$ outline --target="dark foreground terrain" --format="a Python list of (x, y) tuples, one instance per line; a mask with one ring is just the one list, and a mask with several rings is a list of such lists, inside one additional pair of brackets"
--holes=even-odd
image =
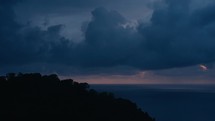
[(120, 98), (115, 98), (112, 93), (102, 92), (104, 93), (99, 93), (95, 90), (89, 89), (89, 85), (86, 83), (77, 83), (70, 79), (65, 80), (61, 80), (55, 75), (43, 76), (39, 73), (29, 74), (17, 74), (11, 73), (0, 77), (0, 121), (16, 121), (20, 120), (37, 121), (49, 121), (53, 120), (66, 121), (124, 121), (155, 121), (145, 112), (141, 111), (135, 104), (128, 100)]

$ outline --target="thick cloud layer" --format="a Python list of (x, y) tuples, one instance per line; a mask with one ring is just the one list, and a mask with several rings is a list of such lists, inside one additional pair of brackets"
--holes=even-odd
[[(160, 69), (189, 66), (204, 63), (214, 62), (215, 58), (214, 52), (215, 40), (213, 32), (215, 28), (214, 26), (213, 13), (214, 13), (213, 6), (207, 6), (203, 8), (192, 11), (190, 8), (190, 1), (187, 0), (177, 1), (166, 1), (166, 6), (155, 9), (151, 19), (151, 25), (141, 24), (137, 27), (137, 31), (130, 27), (123, 27), (127, 21), (120, 15), (115, 12), (102, 9), (96, 9), (93, 13), (93, 20), (89, 24), (85, 34), (86, 44), (84, 48), (90, 49), (86, 51), (90, 55), (88, 59), (87, 65), (94, 66), (108, 66), (125, 65), (145, 70), (154, 69)], [(81, 55), (83, 57), (87, 56)]]
[[(15, 1), (0, 1), (1, 2), (0, 7), (0, 15), (1, 19), (0, 26), (0, 53), (1, 57), (0, 62), (1, 65), (10, 64), (25, 64), (35, 62), (45, 62), (51, 59), (49, 58), (53, 56), (54, 56), (56, 51), (58, 50), (62, 52), (68, 47), (69, 43), (66, 39), (62, 37), (59, 33), (62, 25), (58, 25), (49, 27), (47, 30), (41, 30), (40, 28), (36, 27), (33, 28), (27, 25), (22, 25), (15, 21), (15, 16), (14, 12), (12, 8), (15, 3)], [(63, 54), (58, 54), (61, 55)]]
[(126, 24), (126, 19), (120, 15), (120, 14), (115, 11), (109, 11), (103, 8), (97, 8), (92, 12), (93, 18), (91, 22), (88, 25), (85, 31), (85, 40), (83, 44), (82, 42), (78, 48), (77, 46), (77, 56), (74, 58), (78, 59), (80, 65), (86, 67), (110, 67), (114, 66), (127, 65), (127, 61), (135, 52), (139, 45), (139, 36), (135, 33), (133, 29), (129, 28), (124, 28), (123, 25)]
[(146, 27), (142, 25), (139, 28), (140, 33), (145, 37), (145, 46), (150, 52), (155, 54), (156, 59), (159, 63), (165, 67), (177, 67), (195, 65), (195, 64), (213, 62), (215, 59), (214, 49), (215, 43), (214, 32), (215, 28), (214, 23), (215, 23), (213, 15), (215, 12), (214, 5), (209, 6), (193, 11), (190, 10), (190, 1), (186, 0), (179, 1), (173, 0), (167, 0), (167, 6), (163, 8), (157, 9), (155, 10), (151, 19), (151, 25)]
[(77, 44), (59, 35), (63, 25), (50, 26), (47, 30), (43, 30), (38, 27), (31, 27), (28, 25), (23, 25), (17, 22), (13, 7), (16, 1), (0, 1), (0, 16), (1, 20), (0, 25), (0, 52), (1, 56), (0, 63), (2, 65), (24, 65), (38, 63), (44, 63), (61, 65), (73, 68), (73, 67), (85, 70), (88, 68), (98, 69), (98, 71), (119, 67), (129, 67), (140, 70), (153, 70), (189, 66), (204, 63), (215, 62), (215, 38), (214, 34), (215, 28), (215, 19), (214, 15), (215, 11), (215, 4), (211, 4), (197, 9), (191, 9), (191, 2), (188, 0), (166, 0), (164, 4), (154, 9), (150, 24), (143, 23), (135, 24), (132, 23), (116, 11), (111, 11), (104, 8), (97, 8), (92, 11), (92, 20), (82, 27), (84, 36), (84, 40)]

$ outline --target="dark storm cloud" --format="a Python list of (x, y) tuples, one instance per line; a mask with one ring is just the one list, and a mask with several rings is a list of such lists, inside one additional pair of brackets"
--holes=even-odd
[[(58, 6), (68, 7), (68, 6), (73, 7), (80, 8), (78, 7), (84, 8), (84, 7), (88, 8), (92, 6), (99, 5), (97, 4), (102, 4), (102, 3), (104, 4), (109, 2), (105, 0), (44, 0), (46, 1), (42, 0), (22, 0), (26, 3), (31, 4), (29, 3), (34, 4), (39, 5), (39, 4), (43, 6), (49, 6), (54, 8), (52, 9), (60, 8), (62, 8)], [(114, 1), (112, 0), (111, 0), (109, 1)]]
[[(54, 14), (58, 14), (62, 15), (67, 14), (80, 14), (84, 12), (86, 13), (86, 10), (89, 11), (99, 6), (104, 6), (108, 4), (113, 2), (115, 0), (22, 0), (22, 2), (20, 2), (16, 8), (17, 11), (25, 14), (27, 14), (23, 16), (32, 16), (32, 14), (35, 15)], [(28, 11), (25, 10), (27, 9)]]
[(140, 24), (137, 28), (138, 30), (136, 31), (129, 27), (124, 27), (119, 25), (125, 25), (127, 21), (119, 14), (115, 12), (102, 9), (97, 9), (92, 12), (93, 16), (93, 20), (88, 25), (88, 27), (85, 33), (86, 44), (84, 48), (89, 56), (86, 56), (80, 53), (81, 57), (86, 57), (82, 60), (88, 60), (79, 65), (98, 67), (103, 66), (109, 66), (125, 65), (145, 70), (154, 69), (163, 69), (177, 67), (182, 67), (205, 63), (213, 62), (215, 59), (214, 48), (215, 44), (214, 40), (215, 40), (213, 32), (215, 28), (213, 19), (214, 7), (207, 6), (203, 8), (191, 11), (190, 6), (190, 1), (186, 0), (179, 1), (173, 0), (167, 0), (166, 5), (155, 9), (151, 19), (151, 24)]
[[(80, 12), (86, 9), (93, 9), (97, 7), (115, 6), (122, 7), (126, 7), (126, 5), (131, 6), (129, 7), (134, 7), (138, 5), (142, 5), (150, 3), (152, 1), (144, 0), (124, 0), (126, 1), (118, 0), (21, 0), (23, 1), (19, 3), (20, 7), (26, 8), (26, 6), (30, 6), (34, 8), (27, 8), (32, 12), (52, 12), (52, 13), (57, 11), (65, 12), (68, 10), (71, 12), (71, 10), (79, 10), (75, 12)], [(23, 8), (18, 8), (21, 9)]]
[(214, 5), (209, 6), (193, 11), (190, 10), (190, 1), (186, 0), (179, 1), (175, 0), (166, 0), (167, 6), (161, 8), (155, 9), (151, 19), (151, 24), (146, 27), (145, 25), (139, 25), (139, 32), (145, 37), (144, 42), (144, 46), (149, 52), (153, 53), (156, 61), (155, 65), (159, 63), (158, 67), (164, 68), (171, 67), (177, 67), (188, 66), (203, 63), (214, 62), (215, 58), (214, 48), (215, 44), (214, 32), (215, 28), (214, 23), (215, 23), (214, 14), (215, 12)]
[[(0, 49), (1, 59), (0, 61), (1, 65), (8, 64), (19, 64), (42, 63), (57, 64), (72, 67), (76, 67), (80, 69), (91, 68), (100, 70), (118, 67), (130, 67), (142, 70), (161, 69), (189, 66), (202, 63), (215, 62), (215, 38), (214, 34), (215, 28), (215, 19), (214, 15), (215, 11), (213, 4), (205, 7), (193, 10), (190, 9), (190, 1), (186, 0), (166, 0), (165, 5), (155, 9), (152, 15), (151, 24), (141, 23), (135, 26), (127, 20), (122, 15), (115, 11), (110, 11), (104, 8), (98, 8), (92, 11), (92, 20), (83, 26), (84, 40), (77, 44), (59, 35), (63, 25), (50, 26), (47, 30), (42, 30), (38, 27), (31, 27), (28, 25), (22, 25), (15, 21), (15, 15), (11, 5), (13, 2), (4, 3), (1, 0), (0, 9), (0, 19), (2, 17), (0, 29)], [(75, 6), (79, 6), (79, 1), (69, 1), (74, 3)], [(54, 4), (61, 4), (61, 1), (53, 1)], [(86, 1), (85, 3), (80, 3), (81, 4), (86, 4), (90, 1)]]
[[(1, 65), (10, 64), (24, 64), (34, 62), (46, 61), (50, 59), (48, 58), (51, 57), (56, 54), (51, 52), (56, 49), (65, 50), (68, 45), (67, 40), (60, 35), (59, 33), (62, 25), (58, 25), (49, 27), (47, 30), (41, 30), (40, 28), (36, 27), (31, 27), (27, 25), (22, 25), (15, 21), (15, 15), (12, 7), (17, 1), (12, 0), (14, 1), (0, 1), (1, 2), (0, 7), (0, 15), (1, 19), (0, 26), (0, 53), (1, 57), (0, 62)], [(61, 44), (64, 44), (62, 48), (59, 48), (63, 45)]]
[(82, 46), (77, 49), (79, 54), (77, 56), (78, 59), (81, 58), (79, 61), (81, 66), (97, 67), (101, 66), (102, 67), (108, 67), (113, 66), (126, 65), (126, 61), (134, 52), (139, 43), (137, 33), (136, 33), (130, 28), (124, 28), (122, 24), (126, 24), (126, 19), (120, 15), (120, 14), (115, 11), (109, 11), (103, 8), (97, 8), (92, 12), (93, 18), (93, 19), (88, 25), (85, 31), (85, 39), (84, 43), (79, 46)]

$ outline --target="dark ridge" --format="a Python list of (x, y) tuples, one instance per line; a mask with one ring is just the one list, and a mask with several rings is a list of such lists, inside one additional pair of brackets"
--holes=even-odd
[(147, 113), (138, 108), (134, 103), (128, 100), (120, 98), (115, 98), (112, 93), (105, 92), (101, 93), (89, 88), (89, 85), (86, 83), (80, 83), (74, 82), (72, 79), (60, 80), (56, 74), (42, 76), (40, 73), (21, 74), (10, 73), (5, 76), (0, 76), (0, 121), (16, 121), (20, 120), (31, 121), (50, 121), (54, 120), (63, 121), (156, 121), (147, 114)]

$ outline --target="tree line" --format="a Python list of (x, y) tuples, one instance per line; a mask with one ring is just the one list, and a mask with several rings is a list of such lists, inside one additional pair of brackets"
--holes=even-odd
[(119, 98), (115, 98), (113, 94), (108, 92), (98, 92), (90, 87), (87, 83), (80, 83), (76, 82), (71, 79), (60, 80), (57, 75), (53, 74), (49, 75), (42, 75), (39, 73), (17, 74), (13, 73), (9, 73), (4, 76), (0, 76), (0, 120), (5, 121), (16, 121), (20, 120), (37, 121), (50, 121), (54, 120), (65, 121), (88, 121), (86, 120), (95, 121), (155, 121), (155, 119), (151, 118), (148, 113), (143, 111), (134, 103), (126, 99)]

